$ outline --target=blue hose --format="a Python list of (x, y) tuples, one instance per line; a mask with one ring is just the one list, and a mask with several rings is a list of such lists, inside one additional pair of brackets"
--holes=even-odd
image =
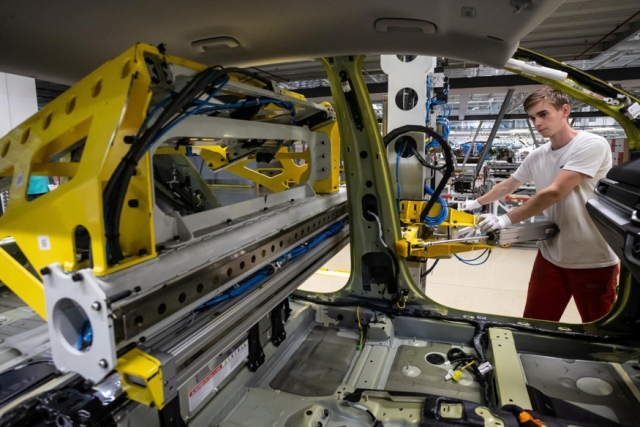
[[(467, 265), (476, 266), (478, 266), (484, 264), (489, 258), (491, 254), (491, 250), (486, 249), (485, 250), (482, 254), (475, 258), (470, 260), (466, 260), (461, 258), (456, 254), (453, 255), (460, 261)], [(478, 263), (474, 264), (472, 262), (477, 260), (480, 258), (485, 255), (486, 254), (487, 254), (486, 258), (482, 261)]]
[(86, 345), (91, 345), (93, 338), (92, 326), (89, 321), (85, 321), (82, 328), (81, 333), (78, 338), (76, 347), (80, 352)]
[[(271, 264), (262, 268), (256, 273), (235, 287), (220, 294), (193, 310), (197, 312), (214, 305), (242, 294), (256, 287), (277, 270)], [(336, 234), (344, 227), (344, 223), (341, 221), (333, 225), (310, 241), (308, 241), (278, 258), (275, 262), (276, 265), (281, 266), (313, 249), (324, 240)]]
[[(448, 207), (446, 203), (442, 197), (438, 196), (437, 201), (442, 207), (440, 211), (437, 215), (432, 217), (428, 215), (425, 218), (425, 225), (434, 227), (439, 225), (446, 220), (448, 213)], [(434, 190), (429, 187), (425, 186), (425, 192), (431, 196), (435, 193)]]

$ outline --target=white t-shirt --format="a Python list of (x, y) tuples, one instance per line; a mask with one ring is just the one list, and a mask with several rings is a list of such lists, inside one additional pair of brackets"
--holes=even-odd
[(581, 130), (567, 145), (557, 150), (552, 150), (551, 143), (546, 144), (530, 153), (512, 176), (517, 180), (524, 183), (533, 182), (538, 192), (549, 186), (562, 169), (576, 171), (588, 176), (562, 199), (542, 212), (546, 219), (555, 223), (561, 229), (556, 237), (538, 242), (538, 247), (543, 257), (558, 267), (579, 269), (607, 267), (617, 264), (618, 259), (598, 230), (586, 210), (586, 204), (588, 200), (595, 197), (594, 188), (598, 181), (606, 176), (612, 165), (612, 156), (610, 146), (604, 138)]

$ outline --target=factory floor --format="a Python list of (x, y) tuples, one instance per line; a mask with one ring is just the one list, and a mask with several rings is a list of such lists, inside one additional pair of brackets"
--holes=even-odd
[[(506, 248), (497, 248), (492, 253), (488, 261), (481, 266), (468, 266), (455, 259), (441, 260), (433, 271), (427, 276), (426, 294), (434, 300), (445, 305), (478, 313), (498, 314), (521, 317), (524, 309), (529, 279), (536, 253), (536, 249)], [(344, 286), (348, 280), (350, 268), (350, 249), (348, 245), (303, 285), (300, 289), (318, 292), (332, 292)], [(581, 323), (580, 317), (572, 298), (561, 319), (562, 322), (573, 323)], [(468, 254), (463, 258), (470, 259), (476, 257)], [(428, 266), (433, 265), (430, 260)]]

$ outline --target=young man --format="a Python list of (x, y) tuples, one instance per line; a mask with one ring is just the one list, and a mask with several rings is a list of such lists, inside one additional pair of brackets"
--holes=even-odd
[(560, 319), (568, 303), (573, 296), (583, 322), (594, 321), (608, 313), (615, 298), (618, 270), (618, 259), (599, 232), (587, 213), (586, 202), (595, 196), (594, 189), (599, 179), (604, 178), (612, 165), (610, 145), (602, 137), (582, 131), (576, 131), (568, 123), (570, 108), (567, 95), (545, 86), (529, 96), (524, 102), (524, 107), (533, 125), (542, 136), (549, 138), (551, 142), (533, 151), (511, 177), (495, 186), (491, 191), (475, 200), (467, 201), (461, 210), (473, 210), (507, 196), (524, 183), (534, 182), (537, 194), (522, 205), (503, 216), (482, 215), (480, 225), (481, 231), (493, 231), (507, 227), (543, 212), (546, 219), (558, 225), (560, 231), (556, 237), (538, 243), (539, 250), (532, 271), (523, 317), (556, 321)]

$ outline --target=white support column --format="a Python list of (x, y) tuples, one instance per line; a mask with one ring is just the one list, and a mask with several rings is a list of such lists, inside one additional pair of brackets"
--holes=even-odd
[[(396, 55), (381, 55), (381, 65), (383, 70), (388, 76), (388, 105), (387, 122), (388, 132), (405, 125), (425, 125), (427, 88), (426, 75), (433, 72), (435, 61), (435, 57), (417, 56), (410, 61), (405, 62)], [(427, 170), (412, 156), (400, 159), (400, 178), (401, 200), (423, 200), (424, 188)], [(397, 97), (401, 94), (398, 100), (402, 100), (402, 92), (406, 88), (414, 91), (416, 98), (410, 101), (414, 106), (409, 109), (403, 109), (398, 106)], [(397, 158), (394, 142), (392, 141), (387, 150), (391, 173), (396, 177), (396, 162)], [(425, 133), (409, 133), (407, 135), (416, 141), (417, 152), (424, 153)]]
[[(11, 74), (0, 73), (0, 137), (4, 136), (14, 128), (37, 112), (38, 110), (35, 79)], [(9, 196), (9, 190), (7, 189), (10, 184), (5, 181), (0, 187), (0, 215), (2, 215), (8, 202)]]
[[(388, 77), (387, 128), (388, 132), (406, 125), (425, 125), (427, 97), (432, 97), (431, 93), (427, 93), (427, 75), (432, 75), (436, 62), (436, 57), (417, 56), (406, 62), (397, 55), (381, 55), (381, 67)], [(399, 168), (400, 200), (424, 200), (424, 186), (427, 180), (431, 178), (431, 172), (421, 165), (413, 155), (399, 159)], [(414, 281), (426, 292), (426, 281), (421, 278), (425, 268), (425, 262), (408, 262), (408, 266)], [(395, 148), (395, 141), (392, 141), (386, 150), (392, 176), (396, 177), (396, 166), (398, 158)], [(416, 150), (420, 153), (425, 153), (425, 134), (413, 132), (405, 135), (414, 139), (416, 144)], [(407, 95), (413, 95), (416, 99), (407, 99)], [(407, 109), (407, 103), (412, 107)]]
[(468, 105), (468, 101), (470, 100), (471, 96), (472, 95), (460, 95), (459, 110), (459, 120), (464, 120), (467, 111)]
[(4, 136), (11, 130), (30, 117), (38, 111), (35, 79), (33, 78), (4, 73), (0, 73), (0, 136)]

